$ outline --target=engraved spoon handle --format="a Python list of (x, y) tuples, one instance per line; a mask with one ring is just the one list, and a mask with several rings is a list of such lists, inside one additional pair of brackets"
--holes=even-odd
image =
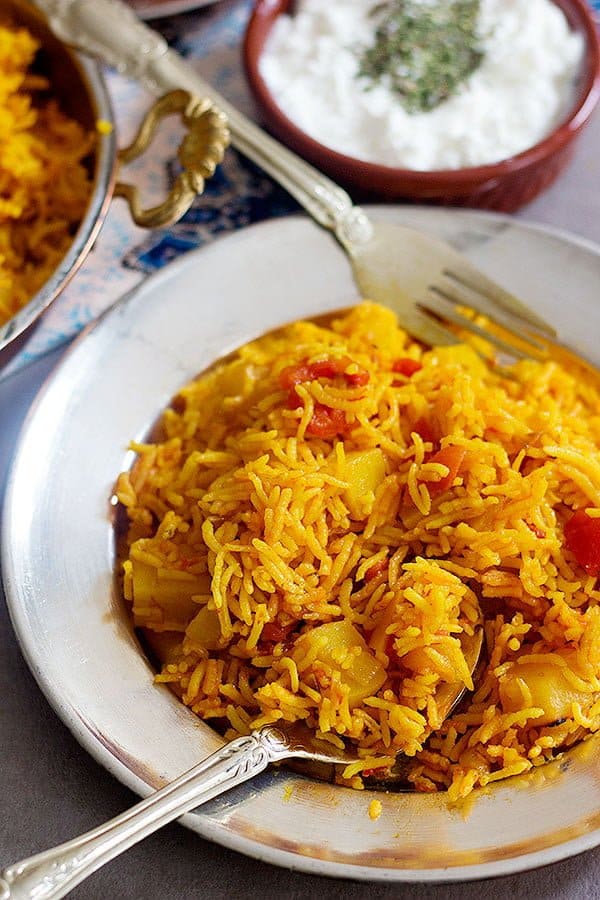
[(34, 0), (35, 4), (46, 16), (55, 34), (63, 40), (97, 57), (143, 83), (154, 92), (160, 93), (181, 87), (201, 96), (208, 96), (227, 116), (234, 146), (282, 185), (319, 224), (331, 230), (345, 247), (369, 240), (372, 232), (370, 221), (360, 208), (354, 206), (348, 194), (331, 180), (268, 135), (211, 88), (177, 52), (169, 48), (164, 38), (141, 22), (129, 7), (119, 0)]
[(269, 763), (295, 754), (294, 748), (289, 748), (278, 729), (266, 727), (250, 735), (233, 740), (171, 783), (108, 822), (72, 840), (8, 866), (0, 871), (0, 900), (54, 900), (64, 896), (79, 883), (104, 864), (156, 830), (199, 805), (262, 772)]

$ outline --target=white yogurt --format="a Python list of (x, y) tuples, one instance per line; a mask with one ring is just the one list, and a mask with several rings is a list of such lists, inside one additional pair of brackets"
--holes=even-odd
[(525, 150), (547, 135), (567, 111), (583, 55), (583, 37), (571, 32), (562, 11), (550, 0), (481, 0), (479, 27), (484, 60), (456, 94), (431, 111), (411, 114), (404, 109), (398, 96), (382, 84), (365, 91), (363, 81), (357, 80), (358, 58), (354, 48), (372, 43), (372, 21), (367, 17), (376, 0), (299, 0), (295, 16), (280, 15), (271, 32), (260, 63), (260, 71), (281, 110), (304, 131), (319, 142), (349, 156), (381, 164), (419, 170), (453, 169), (495, 162)]

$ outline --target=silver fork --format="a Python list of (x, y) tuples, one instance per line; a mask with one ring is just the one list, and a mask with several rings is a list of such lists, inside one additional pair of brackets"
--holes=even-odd
[[(170, 48), (161, 36), (144, 25), (126, 5), (117, 0), (33, 0), (46, 15), (53, 30), (63, 40), (99, 57), (124, 73), (139, 80), (156, 93), (183, 88), (195, 94), (208, 97), (227, 115), (233, 145), (282, 185), (318, 223), (331, 231), (349, 256), (358, 289), (363, 297), (393, 307), (403, 327), (419, 340), (431, 345), (456, 343), (456, 328), (487, 339), (501, 352), (512, 357), (543, 355), (556, 332), (547, 322), (489, 278), (447, 244), (404, 226), (371, 221), (360, 207), (354, 206), (347, 192), (260, 129), (203, 81), (189, 64)], [(462, 307), (477, 311), (504, 330), (504, 336), (463, 314)]]

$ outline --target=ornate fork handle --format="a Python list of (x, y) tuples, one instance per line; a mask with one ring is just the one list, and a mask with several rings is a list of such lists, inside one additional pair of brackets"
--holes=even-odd
[(170, 48), (164, 38), (143, 24), (121, 0), (34, 0), (35, 4), (45, 13), (54, 32), (64, 41), (100, 58), (122, 72), (142, 82), (153, 91), (159, 93), (177, 88), (184, 88), (198, 95), (210, 98), (227, 116), (234, 146), (288, 190), (317, 222), (335, 233), (340, 242), (346, 247), (369, 240), (372, 233), (371, 223), (363, 211), (354, 206), (348, 194), (332, 181), (266, 134), (245, 116), (232, 106), (202, 79), (186, 61)]
[(232, 741), (171, 783), (119, 816), (75, 839), (9, 866), (0, 871), (0, 900), (52, 900), (62, 897), (98, 868), (151, 833), (199, 805), (262, 772), (269, 763), (299, 754), (277, 728), (268, 726), (249, 736)]

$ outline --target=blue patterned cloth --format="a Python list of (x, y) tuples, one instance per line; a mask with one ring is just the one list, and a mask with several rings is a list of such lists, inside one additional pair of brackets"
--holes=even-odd
[[(298, 208), (295, 202), (265, 175), (231, 148), (223, 164), (181, 221), (170, 229), (149, 234), (134, 226), (122, 201), (114, 200), (95, 246), (78, 274), (49, 310), (25, 347), (2, 374), (6, 375), (67, 341), (114, 302), (118, 297), (173, 259), (212, 240), (217, 236), (266, 218), (286, 214)], [(224, 0), (199, 10), (153, 23), (180, 53), (191, 60), (202, 76), (240, 109), (252, 112), (252, 102), (246, 87), (240, 60), (240, 42), (252, 5), (251, 0)], [(116, 114), (117, 132), (123, 145), (128, 142), (152, 98), (135, 83), (113, 72), (107, 72), (107, 78)], [(156, 160), (174, 156), (179, 139), (174, 130), (163, 130), (154, 151), (132, 165), (135, 180), (150, 198), (161, 196), (173, 172), (173, 163), (159, 164)], [(600, 20), (600, 0), (590, 0), (598, 12)]]

